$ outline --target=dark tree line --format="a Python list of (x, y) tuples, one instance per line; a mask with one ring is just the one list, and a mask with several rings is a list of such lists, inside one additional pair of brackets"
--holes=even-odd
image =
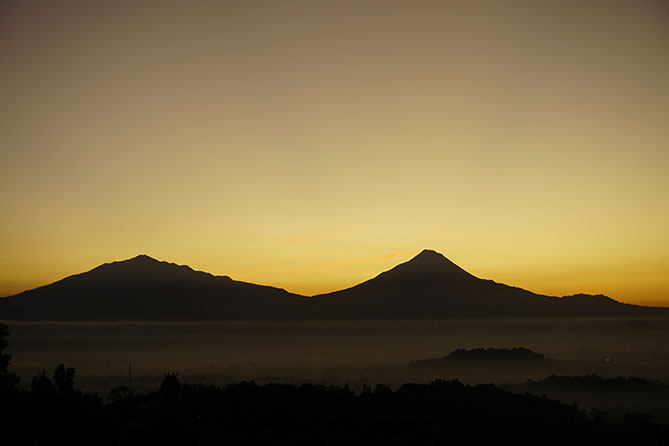
[(542, 380), (536, 381), (529, 379), (525, 384), (526, 387), (534, 386), (538, 388), (562, 388), (567, 387), (577, 389), (582, 389), (593, 390), (640, 391), (658, 393), (665, 393), (669, 394), (669, 386), (661, 382), (638, 377), (628, 377), (604, 378), (597, 375), (591, 374), (580, 376), (560, 376), (553, 374)]
[[(21, 444), (268, 444), (516, 444), (668, 444), (669, 432), (646, 417), (637, 415), (616, 423), (588, 416), (576, 407), (529, 394), (516, 394), (488, 385), (467, 386), (457, 381), (438, 380), (428, 384), (405, 384), (394, 391), (387, 386), (365, 387), (360, 394), (338, 386), (240, 383), (222, 388), (214, 386), (183, 384), (176, 373), (166, 374), (160, 388), (151, 393), (139, 394), (125, 386), (111, 390), (104, 403), (99, 396), (78, 391), (75, 385), (75, 370), (60, 364), (52, 374), (42, 372), (32, 379), (30, 390), (19, 390), (13, 377), (3, 388), (0, 397), (1, 441), (19, 437)], [(6, 363), (2, 376), (10, 376)]]
[(19, 382), (19, 378), (14, 374), (9, 372), (9, 366), (11, 359), (11, 355), (6, 353), (4, 351), (8, 346), (8, 339), (9, 333), (7, 324), (0, 323), (0, 392), (12, 391)]

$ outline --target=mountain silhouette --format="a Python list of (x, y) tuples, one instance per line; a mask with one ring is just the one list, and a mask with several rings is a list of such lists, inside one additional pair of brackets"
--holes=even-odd
[(196, 320), (265, 319), (286, 318), (292, 319), (305, 317), (306, 298), (277, 288), (236, 281), (227, 276), (216, 276), (172, 263), (158, 261), (146, 255), (140, 255), (132, 259), (104, 264), (90, 271), (68, 277), (52, 284), (24, 292), (14, 296), (0, 299), (0, 319), (45, 320)]
[(669, 309), (657, 308), (623, 304), (605, 296), (594, 296), (582, 294), (562, 298), (536, 294), (523, 289), (478, 278), (459, 267), (441, 254), (431, 250), (424, 250), (411, 260), (380, 274), (376, 277), (351, 288), (313, 297), (319, 307), (318, 311), (339, 318), (380, 318), (483, 317), (587, 316), (613, 316), (669, 314)]
[(526, 290), (475, 277), (435, 251), (424, 250), (414, 258), (354, 287), (309, 298), (277, 288), (236, 281), (227, 276), (217, 276), (172, 263), (159, 261), (145, 255), (122, 261), (104, 264), (90, 271), (68, 277), (52, 284), (0, 299), (0, 319), (14, 320), (273, 320), (322, 319), (393, 319), (416, 318), (577, 316), (654, 316), (669, 315), (669, 309), (624, 304), (602, 295), (574, 295), (561, 298), (536, 294)]

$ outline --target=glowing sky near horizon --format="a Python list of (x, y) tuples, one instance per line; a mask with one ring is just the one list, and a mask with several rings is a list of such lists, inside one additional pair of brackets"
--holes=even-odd
[(408, 259), (423, 248), (435, 249), (473, 274), (547, 294), (602, 293), (626, 302), (669, 306), (669, 7), (666, 1), (317, 1), (170, 2), (166, 1), (27, 1), (2, 1), (0, 21), (0, 295), (8, 295), (140, 253), (238, 279), (314, 294), (351, 286)]

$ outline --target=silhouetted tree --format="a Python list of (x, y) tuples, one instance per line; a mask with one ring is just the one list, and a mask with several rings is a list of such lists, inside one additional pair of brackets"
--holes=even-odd
[(109, 401), (113, 402), (131, 399), (137, 397), (137, 393), (132, 389), (124, 385), (121, 385), (110, 390), (108, 397)]
[(75, 369), (70, 367), (66, 369), (61, 362), (56, 368), (53, 374), (53, 382), (56, 389), (58, 393), (65, 395), (71, 394), (75, 392), (75, 387), (74, 383), (75, 377)]
[(5, 323), (0, 323), (0, 392), (15, 389), (20, 380), (14, 373), (10, 373), (8, 369), (11, 359), (11, 355), (4, 352), (5, 348), (9, 346), (8, 340), (9, 334), (8, 327)]
[(384, 384), (378, 384), (375, 386), (374, 393), (376, 395), (387, 395), (393, 392), (391, 389), (388, 385)]
[(180, 382), (178, 378), (178, 373), (175, 372), (171, 373), (165, 373), (163, 381), (161, 383), (159, 392), (163, 397), (170, 400), (178, 399), (180, 395), (181, 391), (181, 387)]
[(56, 389), (48, 375), (46, 370), (42, 370), (39, 374), (33, 377), (31, 381), (31, 390), (34, 394), (41, 395), (56, 394)]

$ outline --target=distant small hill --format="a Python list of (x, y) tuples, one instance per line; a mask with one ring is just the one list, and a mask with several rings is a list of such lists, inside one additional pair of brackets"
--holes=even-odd
[(556, 317), (573, 316), (585, 317), (616, 316), (632, 317), (645, 316), (669, 316), (669, 309), (646, 307), (624, 304), (602, 295), (577, 295), (560, 298), (536, 294), (526, 290), (475, 277), (435, 251), (425, 250), (412, 259), (352, 288), (308, 298), (278, 288), (237, 281), (227, 276), (216, 276), (181, 265), (160, 261), (145, 255), (122, 261), (103, 264), (87, 272), (68, 277), (52, 284), (0, 299), (0, 320), (289, 320), (330, 319), (334, 320), (375, 319), (480, 318)]
[(535, 352), (526, 348), (515, 348), (477, 348), (469, 350), (463, 348), (454, 350), (445, 357), (411, 361), (410, 366), (425, 366), (436, 365), (440, 363), (471, 362), (485, 363), (516, 362), (543, 362), (545, 358), (543, 354)]

